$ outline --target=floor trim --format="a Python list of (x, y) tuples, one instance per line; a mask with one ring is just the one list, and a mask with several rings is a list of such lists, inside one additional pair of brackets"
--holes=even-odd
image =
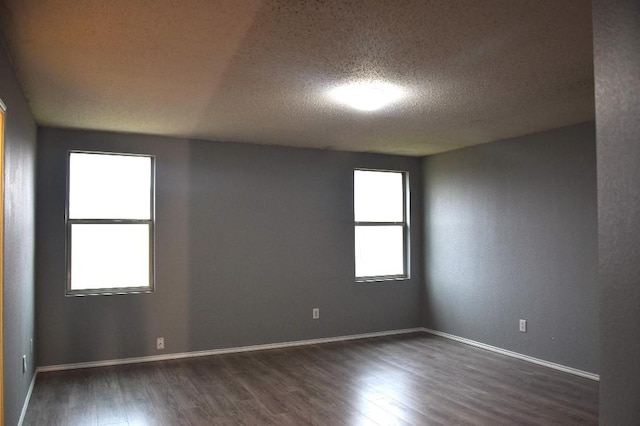
[(22, 426), (28, 407), (32, 393), (35, 384), (37, 373), (38, 375), (38, 370), (34, 371), (34, 372), (25, 400), (23, 406), (20, 417), (19, 416), (18, 426)]
[(438, 336), (487, 350), (543, 366), (575, 375), (596, 381), (600, 381), (600, 375), (577, 369), (559, 364), (547, 361), (533, 357), (504, 349), (479, 342), (439, 331), (426, 328), (422, 328), (422, 331)]
[(37, 372), (46, 372), (66, 370), (99, 367), (138, 363), (206, 356), (273, 349), (344, 341), (411, 333), (425, 331), (421, 328), (412, 328), (408, 329), (402, 329), (343, 336), (295, 341), (267, 344), (236, 347), (210, 350), (178, 353), (121, 359), (116, 359), (81, 363), (41, 366), (37, 368)]

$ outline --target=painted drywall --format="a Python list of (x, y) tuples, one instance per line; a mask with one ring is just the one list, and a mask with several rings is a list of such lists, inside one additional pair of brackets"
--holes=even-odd
[[(4, 316), (3, 320), (4, 344), (4, 405), (6, 426), (17, 424), (34, 372), (34, 358), (30, 351), (30, 341), (34, 335), (34, 286), (35, 224), (35, 184), (36, 138), (37, 130), (28, 105), (3, 48), (0, 42), (0, 97), (7, 108), (5, 133), (4, 216), (4, 297), (3, 304)], [(26, 373), (22, 371), (22, 356), (27, 355), (28, 367)]]
[[(422, 275), (420, 259), (421, 220), (421, 163), (415, 158), (307, 149), (211, 142), (138, 135), (40, 128), (38, 141), (37, 334), (39, 341), (39, 366), (52, 365), (300, 340), (415, 327), (420, 326), (420, 299)], [(143, 153), (156, 155), (156, 290), (152, 294), (73, 297), (65, 297), (65, 200), (66, 156), (69, 149)], [(408, 170), (412, 189), (411, 280), (374, 283), (354, 282), (352, 175), (354, 167)], [(164, 336), (166, 348), (162, 353), (155, 350), (155, 338)], [(313, 307), (320, 307), (320, 320), (312, 320)]]
[[(425, 158), (423, 164), (425, 215), (425, 284), (423, 322), (426, 327), (593, 373), (598, 373), (598, 298), (595, 130), (593, 123), (580, 125), (455, 151)], [(518, 329), (519, 318), (528, 320), (528, 331), (521, 334)]]
[(640, 183), (640, 4), (637, 0), (595, 0), (593, 4), (596, 101), (599, 237), (600, 285), (600, 328), (601, 342), (600, 425), (640, 425)]

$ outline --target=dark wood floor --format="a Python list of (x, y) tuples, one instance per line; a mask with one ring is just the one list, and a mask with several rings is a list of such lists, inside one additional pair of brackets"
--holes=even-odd
[(286, 425), (570, 425), (597, 424), (598, 404), (598, 383), (592, 381), (426, 334), (416, 334), (271, 350), (119, 366), (45, 373), (38, 375), (24, 425), (261, 425), (265, 424)]

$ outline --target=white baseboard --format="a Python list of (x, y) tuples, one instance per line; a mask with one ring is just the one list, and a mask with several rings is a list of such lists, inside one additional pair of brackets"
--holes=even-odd
[(35, 383), (37, 374), (38, 373), (37, 368), (34, 372), (25, 400), (23, 406), (20, 417), (19, 416), (18, 426), (22, 426), (27, 410)]
[(140, 357), (69, 364), (43, 366), (37, 367), (37, 372), (45, 372), (65, 370), (119, 365), (135, 363), (149, 362), (215, 355), (272, 349), (318, 344), (369, 338), (411, 333), (425, 331), (421, 328), (412, 328), (408, 329), (403, 329), (343, 336), (286, 342), (238, 347), (209, 350), (178, 353)]
[(424, 332), (515, 358), (589, 379), (599, 381), (599, 375), (537, 358), (504, 349), (468, 339), (431, 329), (419, 327), (419, 328), (402, 329), (343, 336), (257, 345), (178, 353), (140, 357), (89, 362), (43, 366), (37, 367), (25, 403), (21, 417), (22, 422), (35, 381), (36, 376), (38, 372), (46, 372), (119, 365), (196, 357), (265, 350), (352, 340), (379, 337), (418, 332)]
[(431, 329), (423, 328), (422, 330), (428, 333), (466, 344), (508, 356), (550, 368), (568, 373), (589, 379), (599, 381), (600, 379), (599, 375), (559, 364), (547, 361), (526, 355), (504, 349), (479, 342)]

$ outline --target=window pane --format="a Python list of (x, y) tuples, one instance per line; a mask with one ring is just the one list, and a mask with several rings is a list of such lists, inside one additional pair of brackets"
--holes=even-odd
[(403, 174), (399, 172), (367, 171), (358, 170), (354, 170), (354, 219), (358, 222), (403, 222)]
[(70, 153), (69, 185), (69, 219), (151, 219), (151, 158), (142, 156), (111, 155), (105, 154)]
[(150, 233), (150, 225), (146, 224), (71, 224), (71, 290), (131, 287), (150, 287), (150, 247), (149, 243)]
[(355, 267), (356, 277), (368, 277), (398, 275), (405, 275), (403, 258), (404, 248), (403, 226), (397, 225), (391, 225), (389, 226), (355, 226)]

